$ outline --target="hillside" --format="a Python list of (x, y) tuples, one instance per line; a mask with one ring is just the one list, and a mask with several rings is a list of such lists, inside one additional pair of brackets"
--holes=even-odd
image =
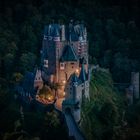
[(82, 118), (81, 125), (82, 129), (88, 140), (98, 139), (105, 140), (109, 140), (113, 138), (117, 138), (117, 134), (118, 136), (119, 134), (119, 130), (121, 126), (122, 113), (124, 109), (124, 103), (123, 99), (120, 95), (118, 91), (113, 87), (113, 82), (111, 76), (109, 72), (105, 70), (100, 70), (98, 71), (93, 71), (92, 74), (90, 85), (90, 101), (86, 101), (83, 105), (82, 112)]

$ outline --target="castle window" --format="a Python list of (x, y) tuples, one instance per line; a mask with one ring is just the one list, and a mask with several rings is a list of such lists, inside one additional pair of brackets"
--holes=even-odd
[(44, 60), (44, 67), (48, 68), (48, 60)]
[(73, 69), (74, 67), (74, 63), (71, 63), (72, 67)]
[(65, 68), (65, 64), (64, 63), (60, 63), (60, 70), (64, 70)]

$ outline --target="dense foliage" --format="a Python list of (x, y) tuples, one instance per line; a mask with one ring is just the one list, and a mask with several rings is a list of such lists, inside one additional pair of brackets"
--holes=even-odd
[(13, 97), (14, 93), (12, 91), (10, 92), (5, 89), (0, 88), (1, 91), (0, 96), (0, 138), (3, 140), (51, 140), (55, 140), (59, 139), (63, 140), (67, 140), (68, 138), (67, 130), (65, 124), (64, 126), (64, 121), (62, 116), (61, 116), (59, 112), (54, 111), (53, 108), (50, 107), (48, 112), (40, 111), (43, 109), (37, 109), (37, 108), (33, 102), (30, 106), (26, 104), (23, 109), (22, 108), (24, 114), (22, 118), (21, 111), (21, 100), (19, 105), (19, 100), (15, 100), (14, 95)]
[[(20, 118), (19, 107), (14, 101), (11, 89), (13, 89), (13, 83), (21, 80), (26, 71), (33, 71), (35, 65), (40, 65), (40, 50), (42, 43), (43, 30), (45, 25), (53, 22), (68, 23), (70, 19), (79, 20), (84, 20), (88, 30), (89, 50), (90, 57), (89, 58), (90, 63), (98, 64), (102, 67), (110, 69), (114, 81), (110, 78), (110, 74), (102, 71), (94, 73), (91, 82), (90, 90), (91, 100), (83, 108), (83, 121), (82, 126), (85, 131), (86, 135), (89, 139), (108, 139), (108, 137), (116, 139), (136, 139), (139, 133), (139, 123), (140, 125), (139, 116), (139, 103), (126, 111), (127, 116), (126, 119), (130, 125), (124, 132), (120, 121), (122, 117), (123, 105), (121, 99), (112, 85), (113, 81), (118, 82), (130, 82), (130, 75), (131, 71), (139, 71), (140, 65), (140, 20), (140, 9), (138, 0), (58, 0), (0, 0), (0, 115), (0, 137), (9, 137), (13, 136), (14, 130), (14, 123)], [(48, 117), (41, 118), (42, 114), (31, 112), (26, 112), (25, 119), (26, 119), (25, 130), (32, 135), (27, 139), (31, 139), (36, 136), (35, 133), (39, 136), (43, 133), (42, 139), (46, 139), (47, 135), (51, 139), (54, 134), (61, 139), (66, 139), (67, 135), (60, 136), (64, 130), (58, 122), (56, 115), (58, 113), (45, 114), (52, 117), (56, 120), (49, 130), (48, 129), (49, 122), (53, 124), (52, 119), (46, 118)], [(44, 126), (42, 122), (46, 122)], [(43, 128), (43, 130), (39, 130), (39, 128)], [(133, 132), (134, 136), (129, 132)]]
[(99, 63), (102, 67), (109, 68), (113, 75), (113, 79), (117, 82), (129, 82), (130, 78), (130, 72), (139, 70), (140, 64), (140, 55), (139, 57), (140, 50), (139, 46), (140, 42), (139, 15), (140, 10), (138, 0), (119, 0), (115, 1), (91, 0), (76, 0), (78, 1), (70, 0), (29, 0), (21, 0), (20, 2), (16, 0), (11, 1), (7, 0), (0, 1), (0, 56), (0, 70), (1, 77), (9, 78), (15, 72), (19, 72), (23, 73), (27, 70), (31, 71), (36, 64), (39, 65), (39, 59), (37, 59), (40, 55), (40, 49), (42, 45), (42, 38), (44, 26), (49, 23), (56, 22), (64, 23), (68, 23), (70, 19), (80, 20), (84, 20), (86, 25), (88, 29), (89, 51), (90, 55), (90, 63)]
[(113, 86), (113, 82), (112, 80), (109, 72), (101, 69), (95, 72), (93, 71), (90, 84), (90, 101), (86, 101), (83, 105), (82, 114), (82, 128), (88, 140), (96, 139), (98, 140), (111, 139), (117, 137), (117, 129), (120, 129), (121, 121), (122, 117), (122, 113), (125, 108), (124, 102), (122, 98), (123, 97), (120, 97), (119, 93)]

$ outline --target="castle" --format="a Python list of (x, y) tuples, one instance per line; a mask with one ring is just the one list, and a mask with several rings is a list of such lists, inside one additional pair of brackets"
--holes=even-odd
[(79, 23), (75, 24), (72, 20), (69, 24), (70, 25), (51, 24), (45, 27), (44, 33), (43, 42), (41, 53), (41, 70), (37, 70), (34, 82), (34, 87), (38, 87), (38, 89), (41, 89), (43, 85), (42, 84), (44, 80), (47, 83), (58, 84), (59, 86), (57, 89), (57, 96), (56, 107), (61, 110), (65, 110), (66, 106), (72, 109), (72, 110), (74, 114), (74, 108), (76, 104), (81, 104), (83, 98), (89, 98), (89, 78), (88, 57), (88, 50), (87, 33), (86, 28), (83, 23)]
[[(32, 94), (36, 92), (35, 96), (36, 100), (40, 99), (38, 95), (42, 89), (50, 92), (49, 86), (52, 85), (56, 86), (55, 90), (52, 90), (51, 96), (46, 97), (47, 101), (41, 101), (44, 103), (54, 103), (56, 108), (61, 111), (65, 113), (70, 110), (74, 117), (76, 121), (80, 121), (80, 110), (83, 99), (89, 99), (89, 79), (90, 75), (88, 61), (88, 48), (87, 33), (85, 25), (82, 23), (74, 23), (72, 20), (68, 25), (52, 24), (45, 26), (44, 34), (43, 39), (42, 48), (40, 52), (41, 56), (41, 64), (40, 68), (36, 69), (35, 74), (28, 74), (23, 82), (24, 83), (20, 90), (21, 95), (31, 96)], [(52, 95), (55, 96), (55, 102), (51, 101), (53, 99)]]

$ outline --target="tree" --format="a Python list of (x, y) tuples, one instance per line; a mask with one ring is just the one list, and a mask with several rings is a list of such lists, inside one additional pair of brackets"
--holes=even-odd
[(35, 65), (36, 59), (36, 55), (30, 52), (26, 53), (23, 53), (20, 58), (20, 63), (22, 72), (31, 71), (32, 71)]
[[(58, 118), (58, 115), (57, 112), (53, 111), (52, 112), (47, 112), (45, 117), (45, 127), (47, 128), (46, 130), (48, 131), (52, 131), (52, 130), (54, 128), (54, 129), (57, 129), (60, 124), (60, 122)], [(50, 128), (48, 129), (48, 128)], [(49, 130), (49, 129), (51, 129)]]
[(114, 56), (114, 64), (112, 68), (111, 69), (113, 77), (116, 83), (117, 82), (124, 82), (128, 83), (130, 81), (131, 67), (131, 62), (128, 58), (128, 57), (125, 56), (125, 57), (119, 52), (118, 54), (117, 52)]
[[(90, 89), (90, 101), (86, 101), (86, 102), (82, 107), (82, 113), (81, 126), (85, 135), (88, 140), (99, 139), (103, 139), (103, 140), (107, 139), (111, 139), (114, 137), (115, 133), (114, 129), (115, 127), (120, 125), (120, 118), (122, 111), (124, 107), (123, 105), (123, 101), (116, 90), (115, 89), (113, 85), (113, 82), (110, 73), (106, 71), (103, 71), (103, 69), (101, 69), (95, 72), (93, 71), (91, 76)], [(121, 110), (120, 108), (121, 106)]]
[(43, 133), (42, 135), (42, 139), (55, 140), (59, 139), (63, 140), (67, 140), (69, 139), (65, 128), (63, 124), (64, 123), (60, 121), (60, 117), (58, 113), (59, 112), (53, 111), (49, 112), (48, 111), (45, 115), (44, 124), (44, 131), (41, 133)]
[(13, 41), (10, 43), (9, 44), (7, 49), (7, 53), (8, 52), (14, 55), (15, 57), (15, 55), (18, 50), (18, 48), (15, 42)]
[(129, 55), (129, 51), (131, 43), (131, 41), (127, 39), (128, 40), (121, 39), (117, 41), (115, 46), (114, 46), (116, 51), (119, 52), (124, 56), (128, 56)]
[[(9, 53), (5, 55), (4, 60), (5, 71), (6, 69), (5, 73), (6, 72), (10, 74), (13, 72), (14, 60), (14, 55), (10, 53)], [(10, 69), (9, 70), (9, 68), (10, 68)]]
[(34, 53), (37, 53), (37, 38), (34, 32), (33, 27), (29, 24), (27, 23), (29, 22), (25, 22), (23, 26), (22, 27), (21, 32), (22, 42), (21, 46), (22, 44), (22, 48), (25, 52), (25, 49), (27, 52), (27, 50)]
[(23, 75), (20, 73), (17, 72), (13, 74), (13, 79), (15, 83), (20, 83), (23, 78)]
[(110, 67), (112, 60), (112, 51), (110, 50), (106, 50), (104, 54), (103, 61), (102, 59), (101, 66), (102, 66), (106, 68), (110, 68)]
[(6, 53), (8, 44), (8, 40), (5, 38), (1, 38), (0, 36), (0, 59), (2, 59)]

